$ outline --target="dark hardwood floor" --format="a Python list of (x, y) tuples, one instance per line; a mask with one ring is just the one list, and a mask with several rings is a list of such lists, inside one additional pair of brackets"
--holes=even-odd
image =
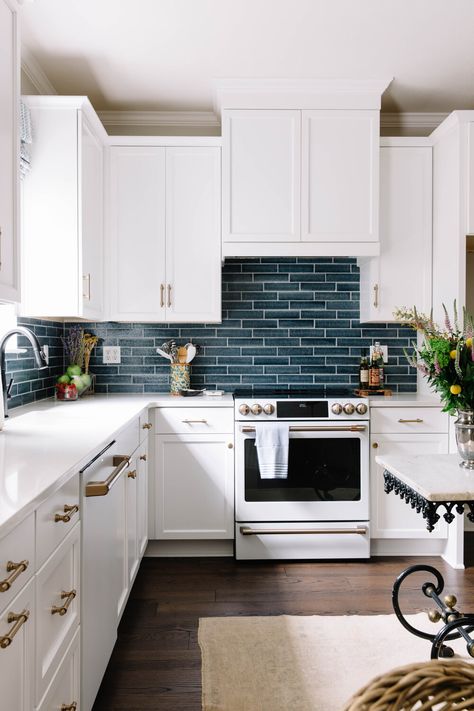
[[(183, 559), (147, 558), (143, 561), (120, 625), (118, 639), (94, 707), (94, 711), (200, 711), (200, 653), (197, 641), (198, 617), (240, 615), (307, 615), (380, 614), (391, 613), (391, 586), (398, 573), (411, 564), (423, 562), (437, 567), (445, 578), (445, 590), (458, 596), (458, 608), (463, 611), (474, 611), (474, 568), (471, 554), (473, 546), (469, 545), (470, 556), (469, 565), (464, 571), (454, 571), (439, 558), (375, 558), (367, 562), (238, 562), (229, 558)], [(419, 584), (427, 578), (423, 573), (417, 581), (411, 580), (404, 592), (404, 612), (415, 612), (427, 609), (428, 601), (420, 592)]]

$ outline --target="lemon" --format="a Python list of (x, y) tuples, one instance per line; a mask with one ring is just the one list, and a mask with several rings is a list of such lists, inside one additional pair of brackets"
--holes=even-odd
[(472, 348), (472, 344), (473, 340), (472, 338), (467, 338), (465, 342), (465, 344), (468, 348)]
[(450, 355), (451, 359), (455, 359), (456, 357), (456, 351), (455, 349), (450, 351)]
[(462, 389), (460, 385), (456, 384), (450, 386), (450, 392), (454, 395), (459, 395)]

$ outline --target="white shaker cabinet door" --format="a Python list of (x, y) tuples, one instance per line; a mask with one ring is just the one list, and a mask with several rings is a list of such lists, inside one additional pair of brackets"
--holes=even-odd
[(115, 146), (110, 149), (110, 181), (108, 238), (110, 255), (109, 278), (111, 293), (110, 316), (111, 320), (160, 322), (165, 320), (165, 232), (166, 228), (165, 211), (165, 182), (166, 148), (152, 147)]
[(371, 538), (401, 538), (424, 539), (447, 538), (447, 524), (442, 520), (437, 523), (433, 532), (428, 532), (425, 520), (408, 504), (393, 492), (387, 495), (384, 491), (383, 469), (375, 462), (375, 456), (394, 455), (418, 455), (448, 452), (448, 434), (435, 433), (431, 434), (416, 433), (418, 434), (372, 434), (371, 444)]
[(221, 293), (220, 158), (220, 147), (180, 147), (166, 149), (166, 313), (168, 322), (221, 322)]
[(233, 458), (233, 435), (160, 435), (155, 437), (156, 514), (156, 539), (220, 539), (233, 538), (234, 511), (233, 507), (234, 485)]
[(1, 708), (10, 711), (31, 711), (34, 707), (34, 637), (35, 619), (34, 596), (35, 585), (34, 580), (30, 581), (0, 615), (0, 634), (2, 638), (9, 635), (12, 642), (4, 648), (0, 648), (0, 664)]
[(18, 120), (19, 112), (18, 93), (19, 79), (17, 15), (4, 0), (0, 0), (0, 300), (19, 301), (19, 231), (18, 208), (19, 179), (18, 172), (19, 150)]
[(301, 112), (290, 110), (230, 110), (223, 113), (223, 242), (284, 242), (300, 240), (300, 210)]
[(378, 242), (379, 111), (316, 110), (302, 112), (302, 240), (310, 242)]

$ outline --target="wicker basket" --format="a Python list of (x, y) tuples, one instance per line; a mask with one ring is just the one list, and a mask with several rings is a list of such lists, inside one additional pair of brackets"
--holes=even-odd
[(356, 693), (342, 711), (434, 711), (463, 711), (474, 710), (474, 664), (456, 660), (434, 660), (409, 665), (395, 669), (383, 675), (376, 677), (367, 685)]

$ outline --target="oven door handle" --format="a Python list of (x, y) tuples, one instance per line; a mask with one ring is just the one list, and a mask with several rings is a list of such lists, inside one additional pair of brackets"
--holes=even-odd
[[(333, 431), (342, 432), (363, 432), (367, 430), (366, 425), (326, 426), (315, 426), (304, 425), (300, 426), (289, 426), (289, 432), (335, 432)], [(241, 427), (241, 433), (251, 433), (256, 431), (256, 428), (251, 426), (245, 426)]]
[(368, 527), (341, 528), (301, 529), (281, 529), (276, 528), (268, 529), (255, 529), (245, 526), (241, 526), (239, 530), (241, 534), (245, 536), (256, 535), (289, 535), (300, 534), (309, 535), (348, 534), (366, 535), (368, 532)]

